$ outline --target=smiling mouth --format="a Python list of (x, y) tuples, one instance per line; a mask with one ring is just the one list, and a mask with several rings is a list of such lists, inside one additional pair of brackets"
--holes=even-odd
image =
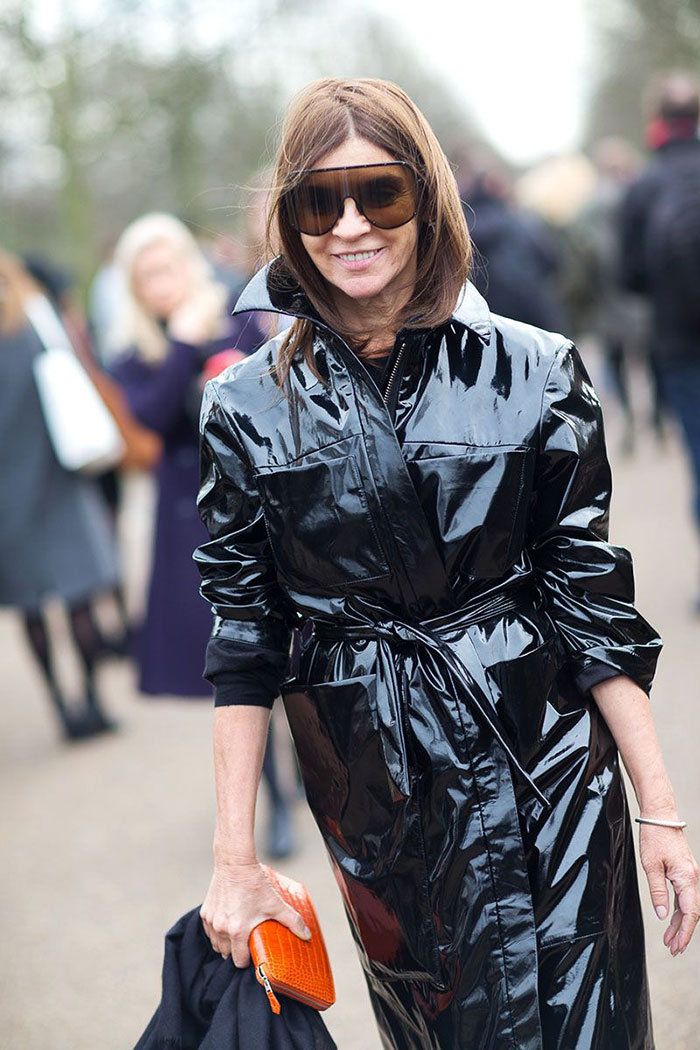
[(346, 253), (338, 253), (337, 258), (350, 262), (367, 260), (376, 257), (382, 249), (377, 249), (360, 252)]

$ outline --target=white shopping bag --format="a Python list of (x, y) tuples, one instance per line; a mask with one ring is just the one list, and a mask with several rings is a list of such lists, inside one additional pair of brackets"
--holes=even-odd
[(125, 453), (125, 446), (117, 425), (87, 373), (76, 356), (56, 312), (44, 296), (34, 294), (24, 302), (24, 312), (45, 348), (33, 361), (35, 379), (47, 428), (56, 455), (63, 468), (94, 474), (103, 472), (118, 464)]

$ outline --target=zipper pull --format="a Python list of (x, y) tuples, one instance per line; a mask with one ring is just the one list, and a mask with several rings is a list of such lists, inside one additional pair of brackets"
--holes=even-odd
[(261, 964), (256, 969), (256, 976), (260, 984), (262, 984), (267, 995), (272, 1012), (279, 1015), (281, 1011), (280, 1004), (273, 990), (269, 980), (265, 973)]

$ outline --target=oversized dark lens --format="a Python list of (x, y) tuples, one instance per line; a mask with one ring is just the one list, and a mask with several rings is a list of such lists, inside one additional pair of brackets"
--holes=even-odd
[(361, 209), (372, 224), (380, 228), (394, 228), (406, 223), (415, 215), (417, 207), (417, 190), (415, 180), (409, 169), (398, 168), (391, 172), (379, 175), (365, 176), (358, 187), (358, 196)]
[(327, 232), (337, 221), (340, 199), (340, 195), (337, 188), (317, 180), (308, 180), (291, 190), (288, 195), (287, 204), (291, 223), (299, 231), (312, 235), (317, 235)]
[(317, 236), (329, 232), (338, 220), (344, 200), (348, 197), (352, 198), (359, 209), (371, 223), (379, 228), (390, 229), (403, 225), (415, 216), (418, 205), (418, 192), (416, 178), (408, 165), (394, 163), (312, 171), (303, 181), (287, 192), (284, 202), (291, 225), (301, 233)]

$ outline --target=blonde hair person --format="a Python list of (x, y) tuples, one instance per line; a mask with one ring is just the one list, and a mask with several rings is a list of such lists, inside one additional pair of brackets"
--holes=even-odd
[(231, 318), (226, 289), (214, 279), (213, 270), (189, 229), (175, 216), (152, 212), (135, 220), (123, 232), (116, 246), (114, 261), (127, 294), (113, 338), (120, 340), (120, 351), (111, 370), (138, 422), (160, 436), (163, 451), (154, 472), (158, 495), (152, 557), (145, 618), (138, 642), (139, 688), (145, 695), (211, 696), (211, 689), (202, 678), (201, 667), (211, 626), (211, 614), (197, 594), (197, 574), (190, 555), (205, 535), (195, 505), (198, 482), (198, 417), (204, 379), (257, 347), (264, 339), (253, 319)]
[(186, 341), (205, 342), (222, 334), (222, 322), (228, 294), (225, 286), (215, 280), (212, 268), (187, 226), (173, 215), (153, 212), (138, 218), (124, 230), (115, 248), (114, 261), (124, 280), (124, 299), (110, 338), (111, 345), (116, 349), (133, 348), (148, 364), (158, 364), (168, 352), (168, 331)]
[[(376, 79), (327, 78), (309, 85), (289, 109), (279, 145), (271, 221), (278, 226), (281, 252), (243, 291), (236, 309), (287, 313), (295, 325), (206, 386), (202, 414), (200, 513), (210, 536), (196, 553), (204, 594), (216, 614), (205, 670), (216, 691), (215, 756), (217, 807), (213, 875), (200, 915), (214, 949), (241, 968), (249, 963), (248, 934), (262, 920), (272, 917), (304, 938), (303, 918), (279, 899), (257, 858), (254, 831), (256, 790), (272, 701), (282, 689), (307, 793), (341, 891), (385, 1050), (556, 1050), (649, 1050), (653, 1047), (632, 831), (618, 756), (624, 760), (642, 809), (641, 852), (654, 906), (670, 923), (664, 940), (673, 955), (687, 947), (698, 917), (698, 869), (686, 842), (646, 696), (662, 643), (635, 607), (630, 554), (607, 541), (610, 482), (599, 401), (570, 339), (492, 313), (469, 280), (470, 243), (453, 174), (425, 117), (398, 86)], [(298, 658), (287, 668), (290, 638), (298, 630)], [(670, 916), (667, 878), (677, 897)]]

